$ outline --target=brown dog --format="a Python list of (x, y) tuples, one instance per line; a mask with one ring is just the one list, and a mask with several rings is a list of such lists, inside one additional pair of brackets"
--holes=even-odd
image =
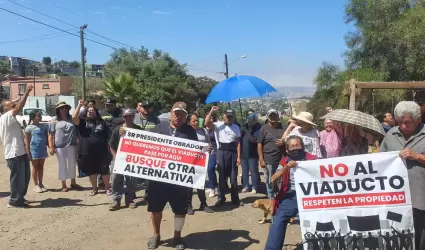
[[(267, 219), (268, 215), (272, 215), (273, 213), (274, 208), (274, 204), (273, 200), (267, 199), (257, 199), (252, 205), (253, 208), (260, 208), (264, 213), (263, 219), (258, 222), (260, 224), (264, 224)], [(294, 218), (291, 218), (289, 222), (289, 224), (292, 224), (294, 222)]]
[(268, 215), (272, 215), (273, 214), (274, 206), (274, 201), (269, 199), (257, 199), (252, 205), (253, 208), (260, 208), (264, 213), (263, 219), (258, 222), (260, 224), (264, 224), (268, 217)]

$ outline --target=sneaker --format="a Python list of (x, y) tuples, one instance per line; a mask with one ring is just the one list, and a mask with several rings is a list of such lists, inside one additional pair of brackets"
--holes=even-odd
[(188, 206), (187, 215), (194, 215), (194, 211), (192, 206)]
[(43, 184), (40, 184), (39, 186), (42, 190), (43, 192), (47, 192), (47, 190)]
[(173, 241), (173, 246), (174, 246), (176, 250), (184, 250), (186, 249), (186, 245), (184, 241), (183, 242), (182, 238), (178, 237), (180, 238), (174, 238)]
[(209, 206), (205, 205), (201, 205), (199, 209), (200, 211), (204, 211), (206, 213), (214, 213), (214, 211)]
[(28, 204), (22, 203), (24, 204), (18, 204), (20, 205), (16, 204), (12, 204), (8, 203), (7, 206), (7, 208), (25, 208), (29, 207)]
[(244, 193), (245, 193), (249, 192), (249, 188), (243, 188), (241, 192)]
[(38, 185), (36, 185), (33, 190), (34, 190), (34, 192), (38, 193), (42, 193), (43, 192), (42, 188)]
[(257, 194), (257, 193), (256, 189), (252, 189), (251, 194)]
[(149, 238), (147, 245), (148, 249), (157, 249), (159, 247), (160, 241), (160, 237), (158, 236), (153, 236)]
[(115, 211), (120, 209), (120, 201), (116, 200), (113, 200), (109, 205), (109, 211)]
[(209, 194), (209, 198), (212, 198), (218, 195), (218, 190), (216, 189), (211, 189)]

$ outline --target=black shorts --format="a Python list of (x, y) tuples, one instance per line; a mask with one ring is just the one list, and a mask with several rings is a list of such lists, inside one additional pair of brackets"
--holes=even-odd
[(78, 160), (78, 166), (86, 176), (95, 175), (99, 174), (100, 175), (107, 175), (110, 173), (109, 169), (109, 165), (108, 165), (102, 160), (100, 160), (98, 156), (94, 155), (79, 155)]
[(149, 194), (147, 198), (148, 206), (148, 212), (162, 212), (165, 208), (167, 201), (171, 207), (174, 214), (181, 215), (186, 215), (188, 208), (188, 188), (186, 187), (171, 184), (160, 182), (153, 181), (149, 181)]

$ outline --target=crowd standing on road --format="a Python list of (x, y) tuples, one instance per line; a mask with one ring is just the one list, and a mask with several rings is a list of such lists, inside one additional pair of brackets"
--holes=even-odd
[[(57, 156), (59, 180), (62, 184), (61, 192), (69, 191), (66, 181), (71, 179), (70, 188), (77, 190), (83, 189), (76, 182), (77, 165), (80, 178), (88, 175), (92, 188), (90, 195), (98, 195), (102, 189), (111, 200), (109, 211), (121, 210), (121, 201), (123, 194), (126, 208), (137, 208), (135, 189), (140, 183), (145, 190), (143, 200), (148, 202), (147, 209), (152, 215), (153, 233), (147, 243), (147, 249), (156, 249), (161, 241), (161, 224), (164, 208), (168, 202), (174, 214), (174, 235), (172, 241), (175, 249), (185, 249), (186, 245), (181, 233), (185, 223), (185, 216), (195, 214), (192, 203), (193, 189), (162, 182), (144, 180), (113, 173), (114, 160), (122, 134), (128, 129), (146, 130), (159, 134), (203, 142), (209, 144), (208, 181), (205, 190), (197, 190), (200, 206), (199, 211), (213, 213), (215, 208), (225, 205), (226, 194), (230, 193), (231, 203), (237, 207), (245, 205), (239, 198), (238, 179), (239, 164), (242, 169), (242, 192), (259, 193), (260, 189), (259, 169), (263, 168), (267, 198), (273, 202), (273, 216), (265, 250), (283, 249), (287, 225), (298, 213), (297, 198), (294, 186), (294, 171), (298, 162), (326, 158), (364, 154), (374, 151), (399, 151), (400, 157), (406, 160), (412, 199), (416, 249), (425, 249), (425, 128), (421, 118), (425, 116), (425, 102), (399, 102), (394, 110), (394, 120), (391, 112), (385, 112), (379, 119), (386, 134), (383, 140), (373, 135), (360, 126), (328, 120), (324, 120), (324, 130), (319, 132), (312, 113), (302, 111), (286, 124), (281, 124), (278, 110), (270, 109), (267, 113), (267, 122), (262, 126), (254, 110), (248, 110), (246, 123), (238, 124), (233, 110), (225, 110), (219, 120), (218, 109), (215, 105), (206, 116), (201, 126), (199, 114), (193, 113), (189, 114), (185, 102), (177, 102), (172, 105), (170, 121), (160, 122), (154, 114), (151, 103), (141, 101), (136, 105), (137, 113), (130, 109), (121, 109), (113, 98), (106, 98), (105, 109), (97, 111), (94, 101), (81, 101), (71, 117), (71, 106), (61, 101), (56, 106), (56, 116), (47, 126), (41, 123), (41, 113), (30, 113), (30, 120), (24, 132), (15, 117), (20, 113), (33, 86), (29, 85), (25, 93), (17, 103), (8, 101), (1, 103), (2, 113), (0, 120), (0, 135), (4, 148), (5, 159), (10, 170), (10, 195), (7, 207), (27, 207), (29, 202), (25, 200), (31, 175), (30, 160), (33, 166), (32, 175), (35, 193), (47, 192), (43, 184), (43, 165), (48, 154)], [(218, 196), (215, 206), (208, 206), (206, 194), (211, 198)]]

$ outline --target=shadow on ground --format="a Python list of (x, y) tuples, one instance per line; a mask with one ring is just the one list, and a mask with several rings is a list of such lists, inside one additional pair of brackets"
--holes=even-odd
[(51, 208), (68, 207), (77, 206), (90, 207), (104, 205), (109, 204), (107, 203), (93, 204), (89, 205), (80, 203), (84, 201), (80, 199), (79, 199), (57, 198), (59, 199), (48, 199), (40, 201), (39, 205), (33, 205), (30, 207), (37, 208)]
[(0, 198), (9, 197), (10, 193), (11, 192), (0, 192)]
[[(256, 239), (252, 239), (249, 235), (249, 231), (243, 230), (212, 230), (214, 231), (205, 232), (193, 233), (186, 236), (184, 238), (188, 248), (192, 249), (223, 250), (242, 250), (247, 248), (253, 244), (257, 244), (261, 243)], [(172, 240), (170, 239), (164, 242), (166, 247), (172, 247)]]

